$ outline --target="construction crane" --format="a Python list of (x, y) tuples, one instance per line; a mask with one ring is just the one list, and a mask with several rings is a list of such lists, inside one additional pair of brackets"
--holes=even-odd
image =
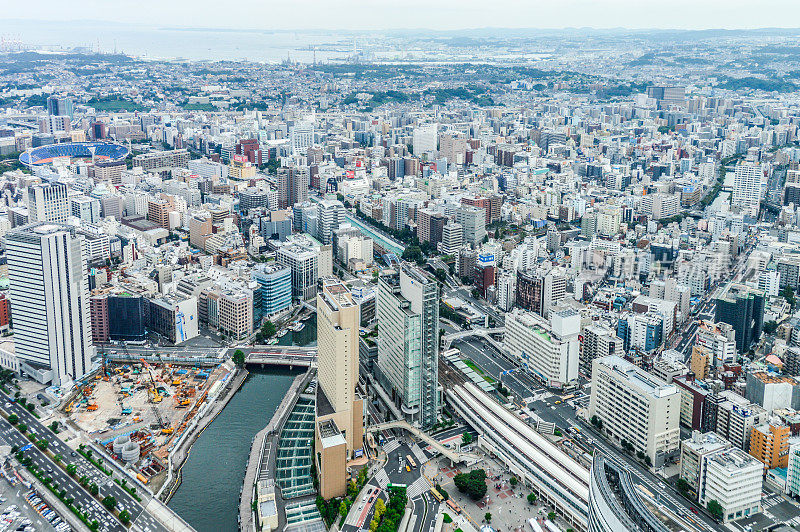
[(147, 391), (149, 391), (152, 402), (157, 403), (161, 402), (162, 398), (161, 394), (158, 391), (155, 380), (153, 376), (151, 366), (141, 357), (140, 360), (145, 368), (146, 368), (151, 382), (151, 388)]

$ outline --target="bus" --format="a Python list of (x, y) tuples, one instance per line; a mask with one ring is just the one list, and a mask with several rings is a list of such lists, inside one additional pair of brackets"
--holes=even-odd
[(451, 510), (457, 514), (461, 514), (461, 509), (451, 500), (447, 500), (446, 503), (448, 507), (450, 507)]
[(413, 469), (416, 468), (416, 464), (411, 455), (407, 455), (407, 459), (411, 468)]
[(387, 486), (387, 490), (393, 488), (407, 488), (407, 485), (405, 484), (393, 483), (389, 483)]
[(431, 486), (430, 490), (434, 497), (440, 502), (444, 502), (444, 498), (442, 494), (435, 488)]

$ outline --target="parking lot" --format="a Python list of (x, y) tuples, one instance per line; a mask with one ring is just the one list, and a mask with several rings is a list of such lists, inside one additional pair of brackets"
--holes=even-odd
[[(0, 532), (19, 531), (26, 531), (26, 523), (29, 528), (27, 532), (36, 531), (56, 532), (53, 526), (37, 513), (31, 505), (26, 501), (25, 496), (29, 491), (26, 487), (20, 484), (12, 486), (4, 479), (0, 479), (0, 503), (0, 525)], [(9, 524), (8, 519), (12, 519)]]

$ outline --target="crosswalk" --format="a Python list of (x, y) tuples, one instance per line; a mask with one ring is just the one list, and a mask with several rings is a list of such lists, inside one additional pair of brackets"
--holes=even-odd
[(420, 465), (425, 463), (428, 459), (420, 447), (415, 443), (411, 448), (413, 454), (417, 461)]
[(400, 444), (399, 440), (395, 439), (386, 442), (383, 446), (383, 448), (384, 452), (388, 454), (399, 448), (401, 444)]
[(375, 476), (375, 480), (377, 481), (379, 486), (381, 490), (385, 490), (389, 483), (389, 479), (388, 475), (384, 469), (381, 469)]
[(410, 500), (414, 499), (418, 497), (430, 489), (430, 485), (425, 477), (420, 477), (412, 483), (407, 489), (407, 496)]

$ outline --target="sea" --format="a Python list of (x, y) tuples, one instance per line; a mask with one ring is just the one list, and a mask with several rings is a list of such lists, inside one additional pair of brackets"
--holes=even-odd
[(288, 31), (245, 29), (184, 28), (163, 26), (132, 25), (104, 22), (80, 21), (63, 22), (8, 20), (0, 19), (0, 51), (33, 50), (58, 52), (76, 50), (87, 52), (122, 53), (143, 59), (162, 60), (219, 61), (250, 61), (268, 63), (277, 63), (288, 60), (305, 63), (334, 61), (344, 59), (352, 55), (359, 39), (358, 35), (326, 30)]

